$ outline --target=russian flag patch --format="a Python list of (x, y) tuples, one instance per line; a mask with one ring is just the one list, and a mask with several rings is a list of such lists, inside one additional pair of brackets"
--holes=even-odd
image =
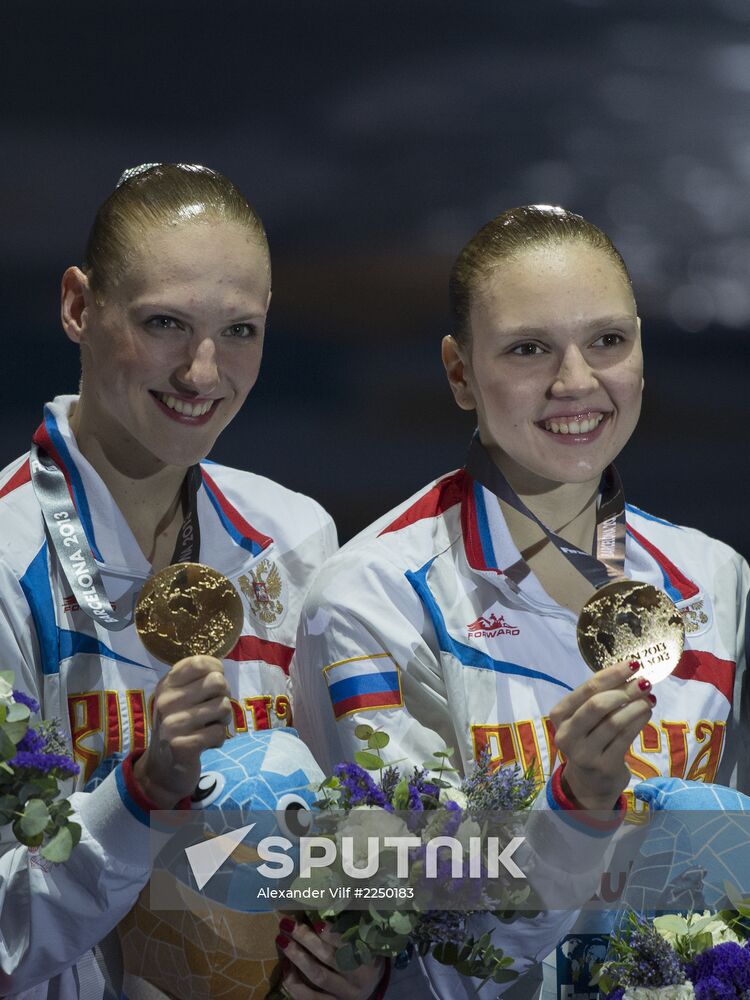
[(371, 711), (379, 709), (403, 707), (399, 667), (388, 652), (376, 654), (355, 657), (333, 663), (323, 669), (327, 683), (336, 720), (359, 711)]

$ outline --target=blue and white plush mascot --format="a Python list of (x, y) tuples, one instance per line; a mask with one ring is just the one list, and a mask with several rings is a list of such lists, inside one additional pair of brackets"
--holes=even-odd
[[(188, 821), (157, 858), (151, 883), (144, 889), (136, 906), (119, 926), (124, 962), (124, 995), (132, 1000), (164, 996), (189, 997), (193, 1000), (263, 1000), (276, 978), (279, 958), (275, 942), (278, 931), (278, 913), (243, 912), (258, 909), (257, 843), (264, 835), (278, 834), (293, 842), (308, 829), (316, 787), (325, 778), (311, 754), (293, 729), (274, 729), (235, 735), (221, 747), (201, 754), (202, 774), (193, 798), (193, 809), (200, 823)], [(252, 827), (233, 849), (217, 852), (228, 857), (206, 881), (195, 878), (196, 860), (211, 850), (211, 839), (231, 834), (246, 826)], [(113, 765), (108, 762), (96, 772), (89, 787), (102, 780)]]

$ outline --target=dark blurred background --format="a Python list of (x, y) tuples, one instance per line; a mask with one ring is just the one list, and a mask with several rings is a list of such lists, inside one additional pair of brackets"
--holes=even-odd
[(750, 2), (746, 0), (485, 0), (241, 0), (136, 0), (126, 3), (5, 0), (0, 21), (2, 227), (4, 396), (0, 410), (0, 465), (26, 449), (45, 398), (77, 387), (77, 356), (58, 326), (58, 284), (64, 266), (79, 262), (92, 216), (124, 167), (148, 160), (202, 162), (226, 172), (253, 201), (267, 225), (274, 259), (274, 299), (262, 379), (212, 457), (269, 475), (324, 502), (346, 538), (430, 479), (462, 463), (472, 423), (453, 406), (439, 362), (439, 341), (448, 328), (446, 283), (453, 256), (478, 227), (498, 211), (525, 202), (557, 202), (583, 213), (610, 233), (630, 265), (643, 317), (647, 363), (646, 403), (640, 429), (619, 462), (629, 500), (666, 518), (698, 527), (750, 552), (748, 330), (750, 322)]

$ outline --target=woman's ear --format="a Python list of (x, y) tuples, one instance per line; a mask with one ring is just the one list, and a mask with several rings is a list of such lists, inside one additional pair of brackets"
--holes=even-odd
[(61, 286), (61, 319), (64, 330), (71, 341), (80, 344), (85, 333), (86, 323), (86, 311), (92, 300), (92, 296), (88, 278), (80, 268), (74, 266), (68, 268), (63, 274)]
[(471, 378), (470, 362), (467, 356), (468, 350), (461, 346), (452, 335), (448, 335), (443, 338), (441, 350), (443, 363), (453, 395), (459, 407), (466, 410), (472, 410), (476, 408), (476, 402), (470, 382)]

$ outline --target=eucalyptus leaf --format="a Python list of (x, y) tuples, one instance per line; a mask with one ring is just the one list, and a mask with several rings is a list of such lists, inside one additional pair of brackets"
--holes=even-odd
[(16, 743), (8, 734), (5, 727), (0, 728), (0, 757), (4, 760), (12, 759), (16, 753)]
[(387, 766), (379, 757), (366, 751), (357, 751), (354, 755), (357, 764), (366, 770), (380, 770)]
[(28, 706), (14, 701), (7, 709), (5, 723), (27, 722), (29, 719), (31, 714)]
[(25, 833), (21, 825), (21, 819), (19, 818), (12, 823), (12, 830), (14, 835), (18, 841), (28, 847), (39, 847), (43, 842), (45, 833), (41, 832), (36, 835), (32, 836)]
[(358, 740), (368, 740), (374, 731), (372, 727), (366, 724), (358, 724), (355, 729), (355, 735)]
[(409, 935), (412, 931), (418, 915), (395, 911), (390, 916), (389, 922), (391, 927), (396, 933)]
[(40, 850), (43, 857), (52, 862), (62, 862), (68, 859), (74, 845), (72, 835), (69, 826), (63, 826), (58, 831), (45, 846)]
[(368, 747), (371, 749), (383, 749), (389, 744), (390, 738), (387, 733), (376, 731), (368, 738)]
[(336, 949), (335, 958), (336, 964), (339, 969), (343, 971), (352, 971), (358, 968), (360, 964), (358, 960), (354, 946), (350, 942)]
[(491, 977), (493, 982), (498, 983), (508, 983), (518, 978), (519, 974), (518, 972), (512, 970), (502, 969), (498, 969)]
[(6, 721), (3, 725), (2, 731), (8, 738), (12, 742), (14, 746), (19, 743), (26, 733), (29, 727), (25, 719), (20, 721)]
[(49, 811), (46, 804), (41, 799), (31, 799), (26, 803), (23, 813), (18, 822), (22, 831), (26, 837), (35, 837), (43, 832), (47, 825), (50, 819)]
[(17, 797), (13, 795), (4, 795), (0, 797), (0, 826), (10, 822), (13, 816), (17, 810), (19, 805)]

